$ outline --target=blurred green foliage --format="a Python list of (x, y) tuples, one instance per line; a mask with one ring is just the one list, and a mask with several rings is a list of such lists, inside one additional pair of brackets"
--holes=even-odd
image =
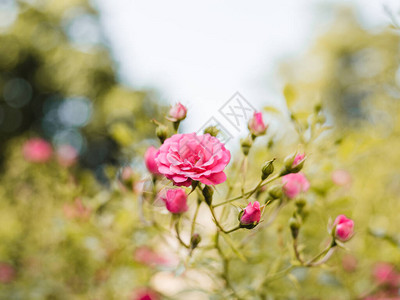
[[(9, 140), (24, 133), (42, 135), (56, 146), (70, 143), (80, 154), (80, 164), (97, 171), (105, 164), (113, 164), (132, 157), (136, 150), (134, 146), (136, 142), (145, 139), (153, 132), (153, 126), (148, 119), (158, 116), (159, 109), (150, 98), (149, 94), (143, 91), (135, 91), (122, 85), (118, 82), (113, 63), (100, 28), (96, 11), (85, 0), (75, 1), (20, 1), (6, 0), (1, 7), (7, 16), (15, 14), (15, 20), (10, 19), (10, 24), (3, 24), (0, 35), (0, 154), (3, 153)], [(122, 154), (121, 147), (126, 150)]]

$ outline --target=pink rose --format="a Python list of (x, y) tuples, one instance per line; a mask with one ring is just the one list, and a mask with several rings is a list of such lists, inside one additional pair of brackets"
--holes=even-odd
[(252, 135), (257, 136), (264, 135), (266, 131), (268, 126), (264, 124), (263, 117), (261, 112), (255, 112), (253, 118), (249, 120), (248, 127), (249, 130)]
[(305, 157), (305, 153), (301, 154), (297, 154), (294, 159), (292, 166), (293, 168), (300, 164), (304, 159)]
[(52, 148), (50, 144), (51, 143), (49, 143), (43, 139), (39, 138), (33, 138), (25, 142), (25, 143), (23, 147), (23, 154), (26, 160), (32, 162), (41, 163), (46, 162), (51, 158), (52, 152)]
[(165, 202), (167, 210), (174, 214), (179, 214), (187, 211), (188, 210), (187, 201), (187, 196), (184, 190), (185, 189), (168, 189), (165, 194), (159, 197)]
[(353, 234), (354, 230), (354, 221), (350, 219), (349, 219), (344, 215), (339, 215), (335, 220), (334, 224), (335, 231), (334, 236), (339, 240), (344, 242), (350, 239)]
[(241, 226), (254, 225), (253, 227), (259, 223), (260, 222), (261, 214), (260, 205), (258, 201), (255, 201), (254, 204), (250, 203), (249, 202), (247, 206), (244, 210), (243, 214), (240, 219), (240, 224)]
[(161, 173), (158, 171), (158, 167), (156, 161), (155, 162), (155, 157), (158, 151), (155, 147), (152, 146), (147, 149), (147, 150), (144, 157), (146, 166), (149, 172), (155, 175), (159, 175)]
[(169, 117), (168, 119), (174, 122), (185, 120), (187, 112), (187, 108), (183, 105), (180, 103), (175, 104), (177, 105), (172, 106), (169, 112)]
[(178, 186), (190, 186), (193, 179), (207, 185), (214, 185), (222, 183), (226, 180), (226, 176), (223, 171), (229, 162), (231, 157), (230, 153), (218, 139), (208, 134), (198, 136), (195, 132), (188, 134), (176, 134), (164, 141), (157, 154), (155, 159), (158, 165), (158, 171), (174, 182)]
[(309, 181), (307, 179), (303, 173), (291, 173), (282, 177), (282, 182), (284, 185), (283, 187), (283, 191), (287, 197), (291, 199), (296, 197), (300, 192), (305, 192), (309, 189), (310, 185)]
[(65, 145), (61, 145), (57, 150), (57, 160), (59, 164), (65, 167), (68, 167), (73, 165), (77, 162), (78, 154), (77, 150), (72, 146), (67, 144)]

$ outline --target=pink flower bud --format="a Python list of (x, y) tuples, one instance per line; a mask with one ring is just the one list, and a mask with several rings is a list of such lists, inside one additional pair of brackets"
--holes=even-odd
[(350, 239), (354, 232), (354, 221), (350, 219), (349, 219), (344, 215), (340, 215), (335, 219), (334, 226), (335, 230), (334, 234), (335, 238), (343, 242), (344, 242)]
[(187, 201), (187, 196), (184, 190), (185, 189), (168, 189), (167, 192), (160, 198), (165, 202), (167, 210), (174, 214), (179, 214), (187, 211), (188, 210)]
[(296, 197), (300, 192), (305, 192), (309, 189), (310, 185), (309, 181), (307, 179), (304, 174), (299, 172), (300, 173), (291, 173), (286, 175), (282, 177), (282, 183), (284, 184), (283, 189), (284, 194), (289, 198), (291, 199)]
[(9, 264), (4, 262), (0, 262), (0, 283), (9, 283), (14, 280), (15, 276), (15, 271), (13, 267)]
[(245, 209), (240, 219), (240, 225), (244, 227), (248, 227), (246, 226), (252, 225), (251, 229), (252, 228), (260, 222), (261, 215), (260, 204), (257, 200), (253, 204), (249, 203)]
[(169, 119), (174, 122), (181, 121), (185, 119), (187, 114), (187, 108), (183, 105), (180, 103), (178, 103), (171, 107), (171, 108), (169, 112)]
[(49, 143), (43, 139), (39, 138), (32, 138), (25, 143), (23, 147), (23, 152), (24, 158), (28, 161), (38, 163), (42, 163), (46, 162), (51, 158), (52, 152), (52, 148), (50, 144), (51, 143)]
[(249, 130), (252, 135), (257, 136), (264, 135), (266, 131), (268, 126), (264, 124), (263, 117), (261, 112), (255, 112), (253, 118), (249, 120), (248, 127)]
[(158, 168), (157, 164), (155, 160), (155, 157), (158, 151), (155, 147), (152, 146), (147, 149), (147, 150), (144, 157), (146, 166), (149, 172), (155, 175), (159, 175), (160, 173), (158, 170)]
[(61, 145), (57, 150), (57, 160), (59, 164), (65, 167), (73, 166), (76, 162), (78, 157), (78, 153), (76, 149), (72, 146), (67, 144), (65, 145)]
[(305, 157), (305, 153), (301, 154), (297, 154), (294, 159), (292, 166), (293, 168), (297, 166), (300, 162), (301, 164), (302, 159), (303, 161)]

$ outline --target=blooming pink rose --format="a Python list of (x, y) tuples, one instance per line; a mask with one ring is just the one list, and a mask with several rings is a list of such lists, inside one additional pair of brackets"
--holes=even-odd
[(198, 136), (195, 132), (188, 134), (176, 134), (165, 140), (156, 155), (155, 159), (158, 165), (158, 171), (174, 182), (178, 186), (190, 186), (193, 179), (207, 185), (214, 185), (222, 183), (226, 180), (226, 176), (223, 171), (229, 162), (231, 157), (230, 153), (218, 139), (208, 134)]
[(77, 150), (72, 146), (67, 144), (65, 145), (61, 145), (57, 150), (57, 160), (59, 164), (65, 167), (68, 167), (73, 165), (77, 162), (78, 154)]
[(177, 105), (172, 106), (169, 112), (169, 119), (174, 122), (184, 120), (186, 117), (187, 112), (187, 108), (183, 105), (180, 103), (175, 104)]
[(392, 265), (388, 263), (378, 263), (375, 267), (373, 271), (373, 275), (375, 279), (378, 284), (384, 284), (395, 287), (399, 285), (400, 283), (400, 274), (397, 273)]
[(155, 157), (158, 151), (155, 147), (152, 146), (147, 149), (147, 150), (144, 157), (146, 166), (149, 172), (155, 175), (159, 175), (161, 173), (158, 171), (158, 167), (156, 161), (155, 162)]
[(187, 211), (188, 210), (187, 201), (187, 196), (184, 190), (185, 189), (168, 189), (165, 194), (159, 197), (165, 202), (167, 210), (174, 214), (179, 214)]
[(3, 283), (9, 283), (14, 280), (15, 276), (15, 271), (13, 267), (9, 264), (4, 262), (0, 262), (0, 282)]
[(287, 197), (291, 199), (296, 197), (300, 192), (305, 192), (309, 189), (310, 185), (309, 181), (307, 179), (304, 174), (299, 172), (300, 173), (291, 173), (286, 175), (282, 177), (282, 183), (284, 184), (283, 189), (283, 191)]
[(335, 228), (335, 238), (339, 239), (339, 240), (344, 242), (351, 238), (352, 235), (354, 231), (354, 221), (350, 219), (349, 219), (344, 215), (339, 215), (335, 220), (334, 224)]
[(52, 148), (50, 144), (51, 143), (49, 143), (43, 139), (39, 138), (32, 138), (26, 142), (25, 143), (23, 147), (23, 154), (26, 160), (32, 162), (41, 163), (46, 162), (51, 158), (52, 152)]
[(256, 200), (253, 204), (249, 202), (247, 206), (244, 210), (243, 214), (240, 219), (240, 224), (243, 225), (258, 224), (260, 221), (261, 216), (260, 203)]
[(301, 154), (297, 154), (294, 159), (292, 166), (292, 167), (296, 167), (300, 162), (301, 164), (302, 159), (303, 161), (305, 157), (305, 153)]
[(249, 130), (252, 135), (257, 136), (264, 135), (266, 131), (268, 126), (264, 124), (263, 117), (261, 112), (255, 112), (253, 118), (249, 120), (248, 127)]

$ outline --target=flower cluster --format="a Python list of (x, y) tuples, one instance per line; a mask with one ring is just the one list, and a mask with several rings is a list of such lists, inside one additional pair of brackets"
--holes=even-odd
[[(289, 227), (292, 234), (295, 257), (301, 265), (309, 267), (317, 266), (325, 263), (337, 248), (338, 243), (347, 242), (354, 234), (354, 221), (343, 215), (339, 215), (330, 229), (331, 241), (328, 248), (323, 251), (314, 259), (306, 260), (297, 245), (300, 237), (300, 230), (308, 215), (306, 196), (310, 189), (311, 183), (302, 171), (307, 157), (305, 153), (297, 153), (291, 154), (281, 162), (282, 167), (279, 172), (275, 172), (275, 164), (280, 163), (274, 158), (266, 161), (261, 168), (261, 178), (257, 185), (248, 191), (244, 191), (244, 180), (243, 180), (239, 196), (216, 202), (214, 195), (215, 186), (227, 182), (227, 167), (231, 160), (231, 153), (217, 137), (218, 131), (214, 127), (206, 129), (203, 135), (192, 133), (179, 133), (179, 123), (186, 118), (187, 108), (180, 103), (170, 108), (167, 120), (172, 122), (174, 134), (170, 135), (168, 126), (154, 121), (157, 126), (156, 133), (162, 143), (158, 149), (153, 146), (149, 147), (144, 156), (145, 165), (152, 176), (154, 199), (160, 199), (172, 217), (177, 239), (181, 245), (188, 249), (190, 255), (199, 244), (202, 238), (196, 231), (196, 220), (201, 204), (205, 203), (208, 207), (211, 219), (217, 230), (215, 246), (217, 250), (221, 252), (218, 239), (219, 233), (227, 235), (242, 229), (252, 230), (256, 227), (262, 229), (264, 211), (268, 210), (272, 203), (277, 203), (275, 210), (269, 213), (269, 218), (265, 225), (273, 222), (281, 207), (294, 202), (296, 209), (289, 221)], [(248, 123), (249, 135), (241, 143), (244, 159), (239, 165), (237, 172), (244, 178), (245, 174), (240, 174), (245, 169), (244, 164), (247, 160), (255, 139), (266, 135), (268, 125), (264, 122), (262, 113), (257, 111)], [(181, 234), (181, 217), (191, 209), (191, 193), (197, 196), (196, 207), (190, 229), (190, 240), (185, 241)], [(231, 204), (239, 210), (236, 223), (220, 216), (218, 212), (218, 207), (226, 207)], [(232, 179), (228, 194), (234, 189), (238, 179)], [(280, 179), (280, 184), (269, 186), (273, 181)], [(240, 202), (245, 205), (235, 206), (235, 202)], [(226, 229), (228, 223), (233, 223), (231, 228)], [(158, 188), (157, 183), (162, 183), (162, 188)], [(191, 192), (185, 189), (191, 187)], [(261, 198), (266, 195), (264, 202)]]

